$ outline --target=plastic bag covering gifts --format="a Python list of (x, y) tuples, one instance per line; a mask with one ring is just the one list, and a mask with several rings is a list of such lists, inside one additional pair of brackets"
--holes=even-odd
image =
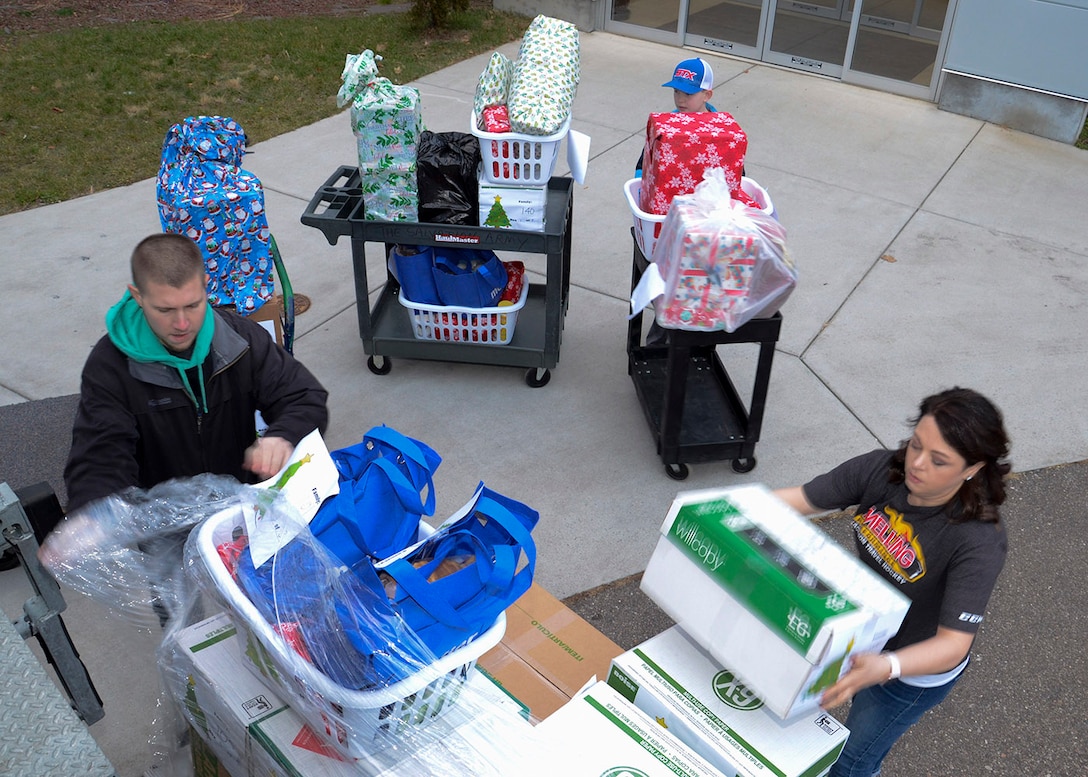
[(748, 205), (755, 203), (740, 187), (747, 146), (747, 135), (732, 117), (726, 112), (700, 113), (654, 113), (649, 115), (645, 145), (643, 177), (640, 196), (640, 207), (646, 213), (666, 215), (673, 197), (692, 193), (703, 178), (704, 170), (720, 167), (733, 197)]
[[(750, 207), (731, 197), (724, 171), (712, 167), (692, 195), (682, 195), (673, 199), (653, 254), (654, 260), (633, 294), (632, 300), (658, 297), (655, 303), (657, 322), (663, 327), (697, 331), (734, 331), (753, 318), (773, 315), (784, 303), (796, 285), (797, 273), (787, 249), (785, 229), (775, 219), (758, 208)], [(655, 281), (664, 294), (646, 291)]]
[(182, 234), (191, 238), (202, 251), (208, 276), (208, 296), (213, 305), (233, 305), (243, 315), (254, 312), (274, 295), (273, 264), (270, 249), (270, 232), (265, 212), (263, 187), (257, 177), (240, 166), (246, 150), (246, 136), (241, 126), (231, 118), (215, 116), (187, 117), (169, 129), (164, 140), (157, 184), (157, 199), (163, 232)]
[(423, 129), (419, 91), (412, 87), (395, 85), (387, 78), (379, 76), (377, 63), (381, 58), (368, 49), (359, 54), (347, 56), (337, 100), (338, 107), (348, 105), (352, 131), (356, 135), (365, 215), (366, 220), (405, 221), (418, 222), (418, 197), (416, 160), (418, 143)]

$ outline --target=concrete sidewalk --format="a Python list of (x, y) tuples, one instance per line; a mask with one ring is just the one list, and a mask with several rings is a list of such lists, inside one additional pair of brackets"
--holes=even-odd
[[(639, 573), (645, 566), (667, 507), (677, 490), (753, 481), (777, 487), (796, 484), (858, 452), (899, 443), (922, 396), (952, 385), (968, 385), (990, 396), (1005, 412), (1017, 472), (1088, 458), (1088, 421), (1083, 411), (1088, 285), (1088, 153), (940, 110), (935, 105), (751, 62), (715, 57), (715, 106), (734, 115), (750, 137), (746, 171), (771, 193), (799, 268), (800, 284), (785, 306), (755, 471), (738, 476), (726, 462), (697, 465), (682, 485), (667, 478), (626, 370), (625, 333), (631, 257), (630, 215), (621, 190), (641, 150), (647, 113), (671, 108), (671, 94), (660, 86), (683, 53), (675, 48), (597, 32), (582, 35), (582, 76), (571, 125), (593, 138), (586, 185), (575, 186), (571, 294), (558, 367), (545, 388), (528, 389), (518, 369), (396, 359), (388, 376), (369, 373), (357, 328), (349, 240), (333, 245), (298, 219), (317, 188), (338, 166), (355, 164), (355, 141), (343, 114), (259, 144), (244, 163), (266, 186), (268, 215), (295, 288), (314, 303), (299, 319), (295, 353), (331, 391), (330, 448), (354, 444), (373, 424), (386, 423), (428, 443), (445, 458), (435, 480), (440, 516), (461, 506), (479, 480), (540, 510), (538, 581), (561, 598)], [(8, 307), (0, 349), (0, 405), (76, 394), (81, 364), (104, 330), (103, 316), (128, 281), (128, 256), (139, 238), (159, 230), (153, 179), (65, 203), (0, 218), (1, 263)], [(124, 774), (136, 774), (154, 688), (126, 680), (122, 630), (92, 627), (99, 614), (83, 602), (88, 632), (69, 625), (85, 657), (102, 656), (96, 680), (119, 690), (109, 718), (91, 729)], [(426, 125), (434, 131), (467, 131), (474, 85), (488, 57), (479, 56), (418, 80)], [(742, 395), (753, 379), (756, 346), (738, 345), (718, 349)], [(383, 278), (380, 258), (372, 256), (369, 277)], [(529, 271), (543, 272), (542, 257), (527, 257)], [(5, 590), (5, 605), (20, 598)]]

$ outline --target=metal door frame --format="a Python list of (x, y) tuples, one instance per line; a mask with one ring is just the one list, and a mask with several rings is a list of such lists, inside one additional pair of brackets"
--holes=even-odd
[[(760, 22), (755, 47), (701, 35), (692, 35), (687, 33), (687, 21), (691, 0), (679, 0), (676, 32), (663, 31), (611, 19), (612, 2), (603, 4), (604, 30), (652, 41), (715, 52), (819, 75), (891, 93), (934, 101), (939, 90), (947, 42), (958, 0), (948, 0), (948, 7), (942, 28), (938, 33), (938, 46), (935, 59), (933, 79), (926, 86), (856, 71), (851, 68), (852, 57), (862, 19), (863, 0), (837, 0), (834, 8), (819, 6), (799, 0), (762, 0)], [(796, 6), (825, 19), (849, 19), (849, 31), (843, 63), (826, 62), (773, 51), (773, 23), (780, 5), (784, 8)], [(917, 26), (918, 12), (909, 26), (865, 14), (870, 26), (902, 31), (913, 31)], [(934, 39), (923, 33), (924, 38)]]

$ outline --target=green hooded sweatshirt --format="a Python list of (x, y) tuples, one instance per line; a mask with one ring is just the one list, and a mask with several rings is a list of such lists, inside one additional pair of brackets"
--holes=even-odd
[[(170, 351), (153, 332), (141, 308), (127, 289), (122, 298), (106, 313), (106, 329), (112, 343), (129, 358), (142, 363), (160, 363), (178, 370), (184, 390), (199, 411), (203, 413), (208, 413), (207, 400), (202, 366), (208, 355), (214, 331), (214, 315), (209, 303), (204, 320), (195, 340), (191, 355), (186, 359)], [(198, 369), (200, 400), (198, 401), (186, 371), (194, 367)]]

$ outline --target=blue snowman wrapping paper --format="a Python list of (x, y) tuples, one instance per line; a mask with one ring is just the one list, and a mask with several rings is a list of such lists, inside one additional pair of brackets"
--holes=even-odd
[(215, 116), (189, 117), (170, 128), (164, 141), (157, 186), (157, 197), (161, 224), (164, 232), (187, 235), (196, 243), (203, 254), (208, 275), (208, 297), (213, 306), (233, 305), (243, 316), (256, 311), (273, 296), (274, 286), (269, 227), (264, 207), (264, 194), (260, 179), (240, 167), (246, 146), (246, 136), (241, 126), (231, 118)]

